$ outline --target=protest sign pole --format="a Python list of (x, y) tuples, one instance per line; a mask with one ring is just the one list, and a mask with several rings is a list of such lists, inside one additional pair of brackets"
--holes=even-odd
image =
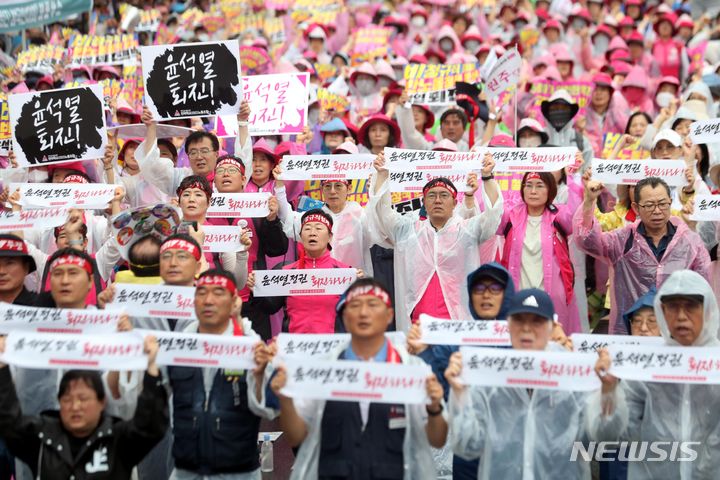
[(515, 87), (514, 98), (514, 133), (513, 137), (515, 145), (518, 145), (517, 141), (518, 123), (518, 112), (517, 114), (518, 106), (518, 89), (519, 85), (516, 81)]

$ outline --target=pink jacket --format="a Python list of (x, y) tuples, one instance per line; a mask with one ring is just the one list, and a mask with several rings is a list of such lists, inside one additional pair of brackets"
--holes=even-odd
[(652, 49), (653, 57), (657, 60), (661, 76), (672, 76), (677, 78), (682, 82), (682, 77), (683, 57), (687, 56), (684, 46), (674, 39), (664, 40), (657, 38), (654, 43)]
[[(286, 307), (289, 320), (289, 333), (334, 333), (336, 313), (335, 308), (340, 295), (323, 295), (321, 296), (288, 296), (286, 302)], [(301, 265), (302, 259), (283, 267), (284, 270), (295, 269), (316, 269), (339, 268), (349, 268), (351, 267), (333, 258), (328, 250), (316, 260), (305, 256), (303, 268)]]
[[(561, 263), (554, 253), (554, 244), (556, 240), (554, 234), (553, 217), (569, 238), (572, 232), (572, 219), (574, 211), (580, 203), (582, 196), (582, 190), (580, 186), (574, 183), (568, 183), (569, 195), (567, 204), (558, 206), (558, 213), (554, 216), (547, 208), (543, 214), (541, 226), (541, 241), (544, 277), (544, 290), (550, 295), (559, 321), (568, 335), (581, 332), (579, 314), (575, 296), (568, 303), (565, 286), (561, 276)], [(506, 243), (504, 249), (510, 249), (504, 256), (509, 258), (508, 270), (516, 285), (520, 286), (523, 247), (527, 225), (528, 213), (526, 204), (522, 202), (513, 208), (504, 212), (497, 234), (504, 236), (507, 224), (512, 223), (513, 234), (511, 243)]]
[(589, 106), (586, 110), (586, 125), (585, 134), (591, 142), (596, 157), (600, 158), (602, 153), (603, 145), (603, 136), (607, 133), (624, 133), (629, 115), (629, 107), (626, 101), (619, 92), (615, 92), (612, 97), (604, 118), (599, 115)]
[[(671, 217), (670, 221), (677, 229), (660, 262), (657, 261), (647, 242), (637, 231), (640, 220), (619, 229), (604, 233), (596, 219), (592, 210), (588, 212), (588, 218), (584, 219), (584, 209), (579, 207), (573, 219), (577, 246), (584, 252), (608, 263), (612, 280), (612, 300), (609, 333), (614, 334), (628, 334), (622, 316), (633, 304), (653, 286), (659, 287), (674, 271), (686, 269), (694, 270), (708, 279), (710, 272), (710, 257), (699, 235), (689, 229), (683, 221), (676, 217)], [(583, 226), (584, 220), (593, 225), (589, 229)]]

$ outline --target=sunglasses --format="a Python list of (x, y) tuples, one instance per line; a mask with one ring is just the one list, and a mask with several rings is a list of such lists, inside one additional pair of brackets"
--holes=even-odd
[(480, 283), (472, 286), (472, 292), (479, 295), (483, 294), (488, 290), (493, 294), (497, 295), (505, 291), (505, 287), (499, 283), (495, 283), (485, 284)]

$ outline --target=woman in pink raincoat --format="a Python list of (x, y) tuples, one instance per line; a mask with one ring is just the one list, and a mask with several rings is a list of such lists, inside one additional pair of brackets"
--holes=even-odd
[(601, 157), (603, 145), (603, 136), (607, 133), (622, 133), (626, 125), (629, 112), (628, 104), (621, 95), (614, 95), (615, 90), (612, 80), (609, 75), (603, 73), (593, 76), (594, 89), (585, 116), (586, 120), (585, 133), (590, 140), (596, 157)]
[(497, 234), (505, 237), (502, 261), (519, 289), (540, 288), (546, 291), (552, 299), (560, 323), (568, 334), (581, 331), (577, 302), (573, 291), (574, 279), (567, 239), (572, 233), (572, 215), (582, 199), (582, 187), (573, 183), (569, 184), (569, 196), (567, 204), (557, 207), (553, 204), (557, 191), (557, 184), (552, 172), (528, 172), (523, 177), (521, 189), (522, 202), (511, 209), (505, 210)]

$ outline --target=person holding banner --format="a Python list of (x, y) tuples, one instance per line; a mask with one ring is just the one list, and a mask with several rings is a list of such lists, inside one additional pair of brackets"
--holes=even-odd
[(671, 215), (671, 202), (670, 187), (661, 179), (654, 177), (645, 178), (636, 184), (632, 206), (640, 220), (609, 232), (602, 232), (599, 224), (594, 215), (595, 204), (604, 187), (600, 182), (593, 181), (588, 173), (583, 178), (585, 188), (583, 206), (576, 211), (574, 218), (574, 234), (578, 247), (587, 254), (606, 261), (612, 266), (611, 281), (612, 288), (611, 297), (612, 305), (609, 331), (615, 334), (627, 334), (621, 315), (652, 287), (658, 287), (677, 269), (692, 269), (705, 276), (709, 275), (710, 258), (701, 238), (680, 219)]
[[(459, 351), (451, 355), (445, 376), (451, 388), (448, 405), (449, 443), (455, 455), (468, 460), (480, 458), (476, 478), (559, 478), (582, 479), (590, 478), (589, 462), (569, 462), (573, 442), (585, 440), (586, 404), (587, 393), (580, 392), (510, 387), (469, 387), (460, 379), (463, 372), (463, 357)], [(521, 290), (514, 296), (508, 312), (508, 324), (513, 350), (554, 351), (562, 348), (551, 342), (554, 312), (552, 299), (543, 291), (536, 289)]]
[[(685, 478), (713, 478), (720, 467), (720, 455), (712, 447), (720, 436), (720, 422), (708, 407), (720, 402), (720, 393), (716, 385), (686, 383), (681, 378), (665, 382), (626, 380), (619, 382), (612, 372), (613, 363), (609, 353), (602, 349), (595, 369), (602, 381), (602, 391), (595, 394), (589, 407), (589, 433), (592, 440), (694, 442), (695, 457), (688, 459), (686, 450), (684, 461), (657, 461), (629, 462), (628, 479)], [(654, 301), (654, 309), (660, 331), (667, 346), (683, 346), (689, 356), (698, 347), (720, 347), (717, 335), (720, 319), (717, 300), (708, 282), (701, 274), (686, 270), (678, 270), (668, 277), (657, 292)], [(681, 444), (681, 450), (687, 447)]]
[[(296, 480), (315, 478), (325, 479), (336, 478), (364, 479), (381, 477), (411, 480), (434, 480), (436, 476), (430, 446), (441, 448), (445, 443), (447, 427), (443, 412), (443, 390), (434, 374), (427, 376), (425, 388), (429, 404), (393, 404), (346, 400), (314, 400), (288, 397), (282, 392), (288, 381), (287, 367), (279, 363), (270, 385), (280, 404), (280, 425), (290, 444), (300, 447), (290, 478)], [(328, 360), (351, 360), (384, 364), (422, 365), (422, 360), (409, 354), (401, 345), (392, 344), (384, 335), (394, 316), (388, 290), (371, 277), (358, 280), (349, 287), (340, 311), (346, 331), (350, 333), (350, 340), (343, 342), (328, 356)]]
[[(104, 412), (107, 402), (106, 395), (99, 372), (76, 370), (67, 371), (60, 381), (57, 397), (59, 410), (35, 416), (22, 412), (8, 366), (0, 362), (0, 435), (7, 443), (12, 454), (30, 466), (34, 478), (66, 480), (71, 478), (84, 479), (91, 478), (130, 479), (134, 468), (162, 438), (169, 426), (168, 403), (167, 394), (162, 384), (162, 377), (156, 362), (158, 343), (154, 337), (146, 337), (143, 351), (148, 357), (148, 366), (143, 379), (143, 390), (138, 400), (133, 419), (121, 420)], [(0, 337), (0, 354), (5, 353), (5, 338)]]
[[(568, 238), (572, 233), (572, 216), (581, 202), (582, 192), (581, 186), (570, 182), (568, 186), (568, 202), (558, 207), (554, 205), (557, 189), (557, 184), (552, 173), (546, 172), (526, 172), (521, 183), (521, 202), (511, 210), (505, 210), (496, 234), (504, 236), (505, 240), (501, 263), (508, 269), (515, 283), (522, 288), (540, 288), (548, 292), (552, 299), (559, 321), (567, 334), (580, 333), (582, 329), (574, 289), (575, 277), (571, 259)], [(581, 152), (577, 152), (577, 162), (582, 163)]]
[[(423, 189), (423, 200), (428, 216), (425, 221), (413, 216), (404, 216), (390, 208), (389, 172), (386, 168), (384, 154), (380, 153), (375, 160), (377, 175), (371, 191), (372, 204), (368, 212), (373, 227), (393, 245), (395, 250), (395, 284), (397, 317), (396, 322), (398, 331), (407, 331), (412, 321), (416, 321), (423, 312), (439, 318), (466, 318), (470, 315), (465, 306), (468, 302), (460, 282), (479, 262), (479, 245), (493, 236), (502, 218), (503, 200), (492, 174), (494, 163), (491, 156), (486, 155), (482, 165), (483, 197), (485, 211), (468, 219), (463, 219), (455, 213), (457, 189), (450, 180), (441, 177), (428, 181)], [(465, 192), (466, 200), (474, 201), (473, 196), (478, 187), (476, 177), (472, 175), (468, 177), (469, 190)]]

